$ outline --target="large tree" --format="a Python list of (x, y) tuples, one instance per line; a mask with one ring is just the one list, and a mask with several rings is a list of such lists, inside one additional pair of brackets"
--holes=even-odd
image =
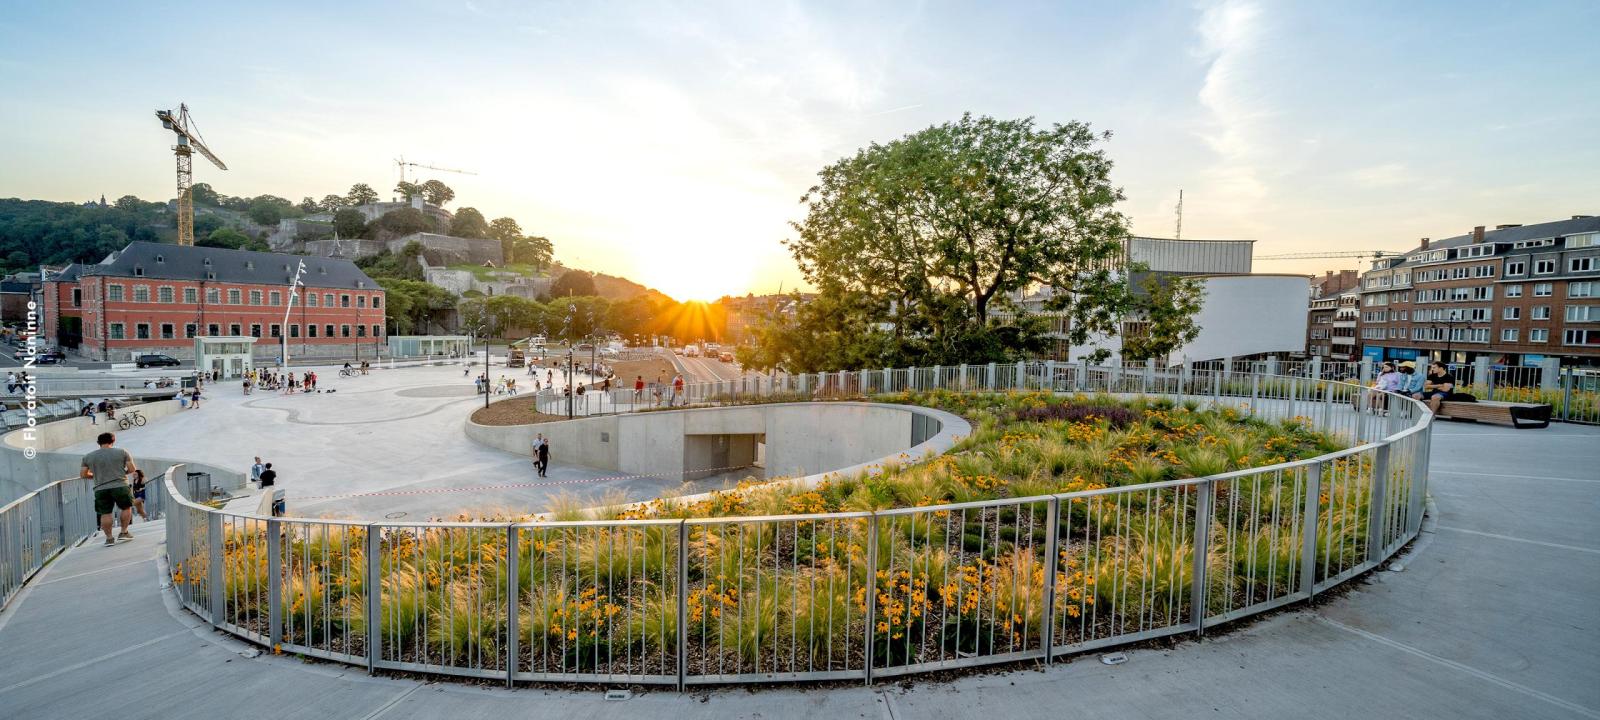
[(334, 213), (349, 206), (349, 202), (345, 197), (334, 194), (328, 194), (323, 197), (319, 204), (319, 209), (324, 212)]
[(434, 179), (430, 179), (420, 185), (421, 193), (426, 202), (442, 207), (456, 197), (455, 191), (441, 181)]
[(412, 197), (423, 195), (423, 190), (421, 185), (407, 181), (399, 181), (393, 191), (405, 201), (409, 202)]
[(491, 237), (489, 224), (477, 209), (470, 207), (459, 208), (454, 217), (450, 229), (450, 234), (457, 237), (472, 238), (487, 238)]
[(590, 273), (579, 270), (569, 270), (563, 274), (552, 283), (549, 294), (553, 298), (562, 298), (580, 296), (593, 296), (597, 294), (594, 279)]
[(345, 198), (345, 199), (350, 206), (356, 206), (375, 203), (379, 200), (379, 195), (371, 186), (365, 183), (355, 183), (350, 189)]
[(1004, 120), (966, 115), (959, 121), (932, 127), (885, 144), (874, 144), (821, 170), (818, 183), (803, 196), (808, 215), (793, 226), (799, 236), (785, 242), (806, 278), (830, 301), (823, 316), (846, 312), (866, 313), (872, 327), (892, 335), (889, 353), (912, 362), (994, 361), (1024, 354), (1037, 345), (1038, 324), (991, 322), (997, 306), (1013, 311), (1011, 296), (1032, 287), (1054, 287), (1050, 307), (1068, 315), (1068, 341), (1079, 345), (1095, 334), (1115, 335), (1121, 316), (1132, 307), (1132, 296), (1119, 274), (1127, 222), (1115, 205), (1123, 196), (1110, 180), (1111, 161), (1098, 145), (1108, 137), (1077, 121), (1040, 128), (1032, 119)]
[(362, 236), (366, 229), (367, 224), (364, 215), (359, 211), (352, 209), (339, 209), (334, 212), (333, 223), (336, 233), (343, 238), (357, 238)]

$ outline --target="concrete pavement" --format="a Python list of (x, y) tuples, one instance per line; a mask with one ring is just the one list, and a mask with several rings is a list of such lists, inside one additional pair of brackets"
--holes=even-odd
[(1436, 506), (1436, 530), (1419, 541), (1403, 572), (1379, 572), (1349, 591), (1236, 630), (1209, 633), (1205, 641), (1128, 651), (1128, 663), (1108, 667), (1089, 655), (1049, 667), (980, 674), (949, 681), (921, 679), (874, 687), (739, 689), (645, 692), (625, 701), (605, 701), (598, 690), (505, 689), (367, 676), (359, 669), (271, 656), (245, 657), (243, 645), (198, 626), (162, 589), (156, 563), (161, 524), (135, 525), (136, 541), (109, 549), (85, 544), (51, 564), (0, 617), (0, 718), (118, 717), (431, 718), (575, 717), (820, 718), (1122, 717), (1191, 719), (1197, 715), (1250, 718), (1600, 718), (1600, 555), (1600, 529), (1594, 521), (1600, 490), (1600, 428), (1558, 425), (1539, 432), (1443, 423), (1435, 429), (1431, 490)]

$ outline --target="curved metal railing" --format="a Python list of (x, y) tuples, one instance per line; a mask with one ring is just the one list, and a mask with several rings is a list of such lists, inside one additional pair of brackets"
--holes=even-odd
[(403, 523), (267, 517), (219, 511), (182, 498), (170, 469), (166, 477), (169, 568), (183, 604), (221, 629), (272, 648), (356, 665), (516, 681), (622, 682), (675, 685), (796, 680), (872, 679), (949, 668), (1053, 657), (1206, 628), (1308, 598), (1381, 563), (1417, 534), (1423, 514), (1431, 414), (1418, 402), (1340, 382), (1205, 370), (1047, 365), (925, 368), (802, 376), (742, 393), (734, 383), (705, 383), (684, 398), (706, 403), (916, 390), (1073, 392), (1153, 395), (1229, 408), (1258, 419), (1308, 424), (1350, 446), (1319, 457), (1197, 478), (1038, 496), (865, 512), (621, 521), (494, 523)]

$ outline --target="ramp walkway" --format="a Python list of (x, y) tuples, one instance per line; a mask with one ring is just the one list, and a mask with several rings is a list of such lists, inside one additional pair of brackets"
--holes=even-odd
[(177, 606), (158, 566), (164, 528), (160, 522), (134, 525), (135, 541), (108, 548), (93, 540), (69, 550), (38, 574), (0, 615), (0, 716), (9, 720), (44, 718), (569, 718), (948, 718), (995, 717), (1280, 718), (1419, 717), (1500, 718), (1600, 718), (1600, 522), (1600, 428), (1558, 424), (1539, 432), (1441, 422), (1435, 426), (1431, 489), (1435, 507), (1431, 524), (1397, 571), (1378, 572), (1361, 584), (1238, 629), (1210, 633), (1203, 641), (1126, 651), (1127, 663), (1107, 666), (1095, 654), (1050, 666), (981, 673), (950, 680), (923, 678), (881, 685), (641, 692), (624, 701), (607, 701), (599, 688), (484, 687), (414, 678), (369, 677), (360, 669), (265, 654), (221, 635)]

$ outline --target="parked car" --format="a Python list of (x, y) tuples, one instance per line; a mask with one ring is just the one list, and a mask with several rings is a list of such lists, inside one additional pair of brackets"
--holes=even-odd
[[(56, 364), (65, 361), (65, 354), (59, 350), (46, 350), (40, 349), (34, 360), (35, 363), (41, 365)], [(14, 353), (14, 358), (19, 361), (26, 361), (29, 357), (29, 352), (25, 345)]]
[(180, 361), (170, 356), (162, 354), (147, 354), (136, 357), (136, 368), (143, 369), (149, 367), (175, 367), (181, 365)]

